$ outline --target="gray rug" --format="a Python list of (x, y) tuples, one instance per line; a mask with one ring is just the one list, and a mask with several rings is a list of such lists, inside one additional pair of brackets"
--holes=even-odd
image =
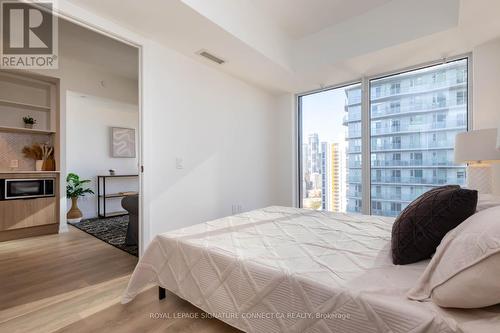
[(83, 220), (77, 223), (70, 223), (70, 224), (83, 231), (95, 237), (128, 253), (135, 256), (138, 256), (138, 248), (136, 245), (130, 246), (125, 245), (125, 240), (129, 218), (126, 214), (125, 216), (112, 217), (108, 218), (96, 218)]

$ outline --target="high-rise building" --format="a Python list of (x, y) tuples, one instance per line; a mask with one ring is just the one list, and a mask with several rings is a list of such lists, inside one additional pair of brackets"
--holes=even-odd
[(321, 142), (321, 175), (321, 208), (324, 210), (329, 210), (330, 196), (330, 180), (328, 176), (330, 168), (332, 162), (330, 153), (331, 149), (330, 148), (330, 144), (326, 142)]
[(345, 211), (345, 204), (346, 200), (345, 193), (345, 186), (346, 182), (345, 175), (345, 151), (342, 144), (338, 143), (333, 143), (321, 142), (321, 189), (322, 209), (337, 212)]
[[(419, 195), (434, 187), (446, 184), (454, 184), (465, 185), (465, 170), (463, 166), (455, 165), (453, 154), (455, 134), (467, 130), (467, 61), (463, 60), (377, 79), (370, 82), (370, 111), (371, 135), (370, 139), (371, 159), (366, 163), (371, 163), (371, 212), (376, 215), (395, 216)], [(347, 118), (344, 123), (347, 127), (348, 157), (348, 188), (347, 211), (359, 212), (361, 207), (361, 112), (360, 87), (346, 89), (347, 99)]]
[(312, 174), (316, 173), (320, 173), (320, 167), (321, 169), (320, 163), (321, 155), (320, 157), (319, 137), (317, 133), (313, 133), (308, 136), (308, 146), (310, 163), (309, 168), (309, 173)]
[(313, 209), (322, 209), (322, 200), (321, 195), (322, 185), (321, 154), (319, 136), (316, 132), (308, 136), (307, 143), (304, 143), (302, 147), (303, 161), (303, 181), (302, 188), (304, 197), (303, 200), (303, 207)]
[(336, 212), (344, 212), (346, 209), (346, 186), (345, 153), (344, 145), (340, 143), (333, 143), (330, 147), (330, 158), (331, 162), (330, 171), (330, 181), (331, 185), (330, 192), (330, 205), (329, 210)]

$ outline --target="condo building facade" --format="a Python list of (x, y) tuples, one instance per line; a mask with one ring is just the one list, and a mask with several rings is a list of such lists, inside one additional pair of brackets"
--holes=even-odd
[[(370, 141), (371, 213), (375, 215), (396, 216), (416, 197), (432, 188), (445, 184), (465, 185), (465, 166), (455, 164), (453, 154), (455, 137), (457, 133), (467, 130), (467, 61), (463, 60), (429, 68), (390, 76), (370, 81)], [(361, 158), (361, 86), (346, 89), (347, 101), (344, 123), (346, 130), (348, 171), (347, 212), (362, 212)]]

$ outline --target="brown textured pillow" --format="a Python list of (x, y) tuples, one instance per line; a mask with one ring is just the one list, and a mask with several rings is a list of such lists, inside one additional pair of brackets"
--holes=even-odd
[(394, 223), (392, 230), (392, 253), (393, 263), (399, 265), (414, 263), (431, 257), (447, 232), (453, 229), (469, 217), (475, 213), (477, 203), (478, 195), (477, 191), (464, 189), (457, 185), (449, 185), (432, 189), (419, 197), (406, 207), (397, 218)]

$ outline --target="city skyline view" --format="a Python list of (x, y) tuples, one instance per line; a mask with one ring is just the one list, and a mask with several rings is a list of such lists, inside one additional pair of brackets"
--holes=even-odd
[[(370, 184), (366, 184), (370, 194), (370, 212), (375, 215), (396, 216), (415, 198), (432, 188), (445, 184), (465, 185), (466, 172), (463, 165), (455, 165), (453, 155), (454, 142), (456, 134), (467, 130), (467, 58), (447, 63), (393, 75), (370, 81), (370, 98), (369, 102), (370, 118)], [(301, 97), (302, 135), (302, 207), (334, 211), (363, 212), (362, 156), (361, 85), (357, 84), (311, 94)]]

